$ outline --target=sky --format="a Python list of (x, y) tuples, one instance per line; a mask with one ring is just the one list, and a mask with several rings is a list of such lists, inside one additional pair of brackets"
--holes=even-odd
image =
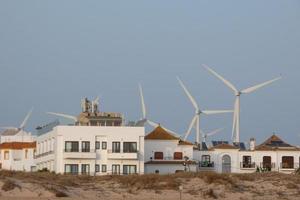
[[(206, 71), (201, 65), (205, 63), (229, 80), (240, 89), (254, 85), (282, 75), (283, 79), (252, 94), (241, 96), (241, 140), (247, 141), (254, 136), (260, 143), (274, 132), (291, 144), (300, 145), (300, 110), (299, 106), (300, 98), (300, 0), (262, 0), (242, 1), (236, 0), (220, 1), (212, 0), (202, 1), (156, 0), (102, 1), (94, 0), (86, 1), (72, 0), (48, 1), (30, 0), (24, 1), (0, 0), (0, 126), (19, 126), (30, 108), (34, 106), (34, 112), (25, 130), (35, 132), (35, 127), (57, 119), (44, 113), (48, 111), (59, 112), (76, 115), (81, 111), (80, 102), (83, 97), (94, 98), (100, 94), (100, 109), (104, 111), (123, 112), (128, 120), (139, 120), (142, 116), (137, 84), (142, 83), (149, 118), (181, 134), (185, 133), (195, 112), (176, 79), (178, 75), (186, 84), (202, 109), (233, 109), (234, 95), (224, 84)], [(208, 132), (218, 128), (225, 128), (222, 132), (210, 139), (219, 140), (231, 140), (232, 113), (215, 116), (203, 116), (201, 120), (201, 129)], [(147, 127), (147, 132), (151, 131), (151, 127)], [(193, 134), (190, 139), (195, 139)]]

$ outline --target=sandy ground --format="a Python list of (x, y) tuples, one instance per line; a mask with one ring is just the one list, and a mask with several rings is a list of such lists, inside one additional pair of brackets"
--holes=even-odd
[[(53, 199), (68, 200), (72, 199), (77, 200), (86, 200), (99, 199), (103, 200), (118, 199), (138, 200), (140, 199), (167, 200), (182, 199), (186, 200), (211, 199), (219, 199), (242, 200), (254, 199), (259, 200), (275, 200), (279, 199), (300, 200), (300, 175), (289, 175), (271, 174), (269, 175), (255, 175), (254, 178), (249, 175), (238, 177), (221, 177), (221, 175), (209, 175), (212, 177), (191, 177), (177, 176), (165, 178), (168, 184), (164, 183), (165, 179), (160, 177), (157, 183), (157, 177), (150, 177), (148, 181), (154, 181), (156, 185), (154, 189), (145, 189), (144, 185), (150, 184), (142, 181), (136, 185), (135, 183), (130, 183), (130, 178), (126, 179), (125, 182), (128, 181), (128, 185), (122, 180), (105, 178), (105, 181), (93, 181), (87, 180), (75, 186), (62, 186), (57, 183), (50, 182), (47, 184), (44, 180), (39, 177), (35, 179), (8, 177), (2, 177), (0, 181), (0, 200), (45, 200)], [(14, 188), (7, 191), (3, 190), (3, 185), (8, 181), (15, 183)], [(58, 189), (69, 197), (56, 197)], [(172, 184), (172, 179), (180, 185)], [(183, 186), (181, 193), (178, 186)], [(54, 186), (56, 190), (51, 190)], [(135, 176), (135, 181), (137, 180)]]

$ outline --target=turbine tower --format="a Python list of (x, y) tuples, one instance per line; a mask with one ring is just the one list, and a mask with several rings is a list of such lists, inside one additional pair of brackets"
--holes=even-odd
[(234, 111), (230, 110), (201, 110), (193, 97), (187, 88), (178, 76), (177, 78), (178, 80), (185, 93), (191, 102), (195, 109), (195, 114), (186, 133), (184, 137), (184, 139), (185, 141), (190, 134), (194, 126), (196, 130), (196, 143), (201, 145), (202, 140), (200, 128), (200, 116), (203, 114), (209, 115), (225, 113), (230, 113)]
[(274, 82), (282, 78), (281, 76), (276, 78), (262, 83), (248, 88), (242, 90), (238, 90), (233, 84), (224, 78), (212, 69), (206, 65), (203, 64), (204, 69), (205, 68), (211, 73), (219, 79), (228, 87), (234, 92), (234, 94), (236, 97), (234, 105), (234, 112), (233, 119), (232, 134), (233, 142), (239, 143), (240, 141), (240, 96), (243, 94), (248, 94), (253, 92), (265, 86), (269, 85)]
[(138, 126), (143, 126), (147, 123), (151, 126), (155, 128), (159, 126), (160, 126), (168, 132), (176, 136), (176, 137), (180, 137), (180, 135), (176, 133), (175, 132), (168, 129), (155, 122), (152, 121), (147, 118), (147, 113), (146, 106), (144, 98), (143, 91), (141, 84), (139, 84), (139, 92), (141, 101), (142, 111), (142, 118), (135, 124)]

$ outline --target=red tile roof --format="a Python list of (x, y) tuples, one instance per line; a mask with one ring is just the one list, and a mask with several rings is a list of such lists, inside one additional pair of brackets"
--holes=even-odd
[(293, 151), (300, 151), (300, 149), (285, 142), (280, 138), (276, 135), (274, 134), (264, 142), (261, 144), (255, 147), (255, 150), (262, 151), (272, 151), (276, 150)]
[(168, 132), (160, 126), (159, 126), (156, 128), (151, 132), (147, 135), (145, 137), (146, 140), (179, 140), (179, 138), (175, 136)]
[(29, 148), (36, 148), (36, 142), (8, 142), (0, 144), (0, 149), (17, 149), (17, 150)]

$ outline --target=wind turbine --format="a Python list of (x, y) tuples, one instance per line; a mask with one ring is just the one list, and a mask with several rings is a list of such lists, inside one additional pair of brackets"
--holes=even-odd
[(147, 118), (147, 112), (145, 103), (144, 99), (143, 90), (141, 84), (139, 84), (139, 90), (141, 102), (142, 110), (142, 118), (135, 124), (138, 126), (143, 126), (147, 123), (151, 126), (155, 128), (159, 126), (160, 126), (168, 132), (176, 136), (176, 137), (180, 137), (180, 135), (164, 127), (159, 124), (152, 121)]
[(195, 114), (186, 133), (184, 137), (184, 139), (185, 141), (190, 134), (194, 126), (196, 130), (196, 143), (201, 145), (201, 140), (200, 121), (200, 116), (203, 114), (209, 115), (225, 113), (230, 113), (234, 111), (230, 110), (201, 110), (196, 102), (194, 98), (179, 77), (177, 77), (178, 80), (185, 93), (191, 102), (195, 109)]
[(32, 108), (25, 117), (25, 118), (18, 128), (16, 127), (0, 127), (2, 129), (9, 130), (13, 130), (17, 131), (17, 133), (24, 130), (25, 127), (33, 111), (33, 108)]
[(207, 138), (212, 136), (218, 133), (223, 130), (224, 130), (224, 128), (220, 128), (215, 130), (214, 130), (208, 133), (205, 133), (205, 132), (201, 130), (201, 131), (203, 135), (203, 142), (207, 142), (206, 141)]
[(240, 141), (240, 96), (243, 94), (248, 94), (253, 92), (276, 81), (281, 79), (282, 78), (281, 76), (273, 79), (254, 86), (241, 90), (239, 90), (230, 82), (224, 78), (212, 69), (206, 65), (203, 64), (204, 69), (205, 68), (211, 73), (219, 79), (227, 86), (233, 91), (236, 98), (234, 105), (233, 125), (232, 132), (233, 142), (239, 143)]

